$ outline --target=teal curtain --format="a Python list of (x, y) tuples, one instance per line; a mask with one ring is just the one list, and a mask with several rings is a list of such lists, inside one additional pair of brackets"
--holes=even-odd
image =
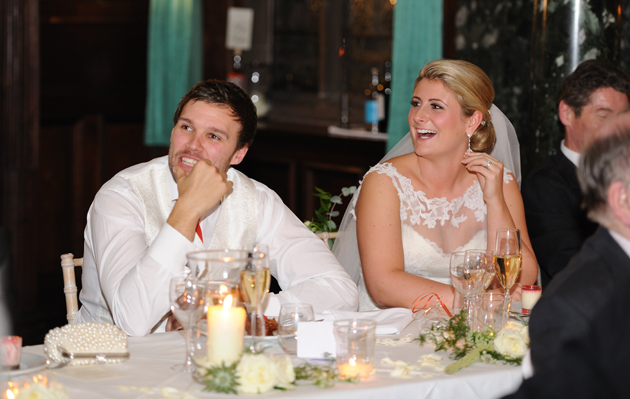
[(392, 148), (409, 130), (407, 118), (413, 93), (413, 84), (423, 66), (428, 62), (442, 57), (442, 38), (443, 0), (397, 0), (394, 12), (393, 42), (392, 51), (392, 91), (390, 99), (390, 115), (388, 125), (388, 150)]
[(145, 124), (145, 144), (151, 146), (169, 145), (171, 132), (173, 125), (172, 118), (179, 101), (202, 77), (203, 34), (202, 29), (202, 7), (201, 0), (151, 0), (149, 16), (147, 79), (147, 94)]

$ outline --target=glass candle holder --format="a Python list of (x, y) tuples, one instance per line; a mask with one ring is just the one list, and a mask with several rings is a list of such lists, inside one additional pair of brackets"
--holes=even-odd
[(336, 359), (337, 365), (342, 377), (354, 377), (367, 378), (371, 373), (374, 366), (374, 358), (375, 336), (376, 322), (369, 320), (361, 319), (337, 320), (333, 325), (336, 344)]
[(506, 294), (490, 293), (485, 293), (480, 296), (480, 302), (479, 306), (480, 318), (482, 325), (482, 331), (489, 327), (498, 332), (507, 324), (510, 305), (509, 298)]
[(244, 341), (246, 312), (238, 300), (238, 290), (236, 286), (221, 282), (210, 281), (205, 283), (206, 287), (206, 298), (204, 309), (205, 316), (196, 323), (193, 330), (192, 345), (193, 361), (195, 365), (194, 379), (201, 383), (206, 368), (223, 364), (228, 365), (235, 363), (239, 360), (243, 351)]
[(18, 336), (4, 336), (0, 338), (0, 370), (16, 370), (20, 367), (22, 343), (22, 338)]
[(522, 315), (530, 315), (532, 309), (541, 296), (542, 290), (540, 286), (534, 285), (524, 285), (522, 288), (522, 294), (521, 298), (522, 308)]

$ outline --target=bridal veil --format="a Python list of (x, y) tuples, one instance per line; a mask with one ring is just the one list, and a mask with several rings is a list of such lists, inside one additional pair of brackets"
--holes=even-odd
[[(341, 264), (350, 275), (358, 286), (361, 276), (361, 264), (358, 249), (358, 245), (356, 233), (356, 218), (354, 210), (360, 191), (360, 187), (355, 193), (343, 217), (339, 230), (339, 234), (333, 247), (333, 252)], [(521, 179), (520, 150), (515, 130), (508, 118), (504, 115), (498, 107), (492, 105), (490, 112), (496, 135), (496, 143), (491, 155), (502, 162), (505, 168), (513, 172), (520, 187)], [(379, 162), (383, 162), (401, 155), (411, 153), (414, 149), (410, 134), (406, 134)]]

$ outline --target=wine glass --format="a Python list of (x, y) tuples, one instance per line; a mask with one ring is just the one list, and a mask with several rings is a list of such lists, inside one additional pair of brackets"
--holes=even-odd
[(496, 238), (496, 243), (493, 262), (496, 275), (500, 283), (505, 290), (506, 300), (508, 300), (510, 295), (509, 291), (516, 281), (519, 275), (521, 268), (522, 257), (521, 248), (520, 231), (515, 228), (503, 228), (497, 229)]
[(492, 251), (488, 251), (480, 249), (471, 249), (465, 251), (465, 261), (471, 263), (478, 263), (484, 269), (483, 284), (481, 289), (479, 293), (484, 290), (487, 290), (495, 276), (493, 261), (493, 255)]
[(242, 299), (247, 309), (250, 313), (250, 334), (252, 341), (250, 350), (255, 353), (257, 352), (256, 343), (256, 336), (265, 336), (265, 328), (262, 305), (269, 290), (271, 277), (269, 267), (269, 254), (267, 246), (262, 244), (257, 244), (252, 250), (247, 266), (241, 271), (240, 288)]
[(278, 331), (280, 343), (283, 349), (287, 354), (296, 355), (297, 353), (297, 334), (298, 324), (303, 321), (314, 321), (314, 312), (311, 304), (303, 303), (288, 303), (281, 305), (280, 312), (278, 318)]
[(484, 277), (486, 264), (485, 251), (456, 251), (451, 254), (450, 263), (450, 273), (453, 284), (456, 289), (464, 299), (464, 306), (469, 316), (469, 320), (472, 313), (471, 298), (482, 290), (484, 281)]
[(175, 365), (170, 368), (176, 371), (194, 372), (194, 367), (192, 357), (192, 346), (191, 341), (192, 327), (201, 316), (204, 305), (205, 288), (204, 284), (186, 276), (180, 276), (171, 278), (169, 290), (169, 298), (171, 305), (171, 310), (173, 315), (182, 326), (184, 328), (186, 345), (186, 358), (184, 363)]

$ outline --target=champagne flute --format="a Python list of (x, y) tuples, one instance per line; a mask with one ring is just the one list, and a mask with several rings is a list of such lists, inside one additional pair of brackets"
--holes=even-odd
[(204, 305), (205, 288), (204, 284), (187, 276), (179, 276), (171, 278), (169, 290), (169, 297), (171, 305), (171, 310), (173, 315), (184, 329), (186, 346), (186, 358), (184, 363), (175, 365), (170, 368), (176, 371), (194, 372), (194, 365), (192, 359), (192, 347), (191, 336), (193, 326), (201, 316)]
[(503, 228), (497, 229), (496, 238), (496, 243), (493, 263), (496, 275), (500, 283), (505, 290), (506, 300), (509, 300), (510, 290), (518, 278), (521, 268), (522, 257), (521, 248), (520, 231), (515, 228)]
[(464, 307), (468, 313), (470, 323), (470, 317), (472, 313), (471, 298), (480, 292), (483, 287), (484, 277), (486, 264), (485, 255), (485, 251), (456, 251), (451, 254), (450, 263), (450, 273), (453, 284), (456, 289), (464, 299)]
[(261, 244), (257, 244), (250, 253), (251, 257), (245, 269), (241, 271), (240, 288), (242, 298), (250, 314), (250, 334), (252, 341), (250, 348), (256, 354), (256, 335), (265, 336), (265, 326), (262, 311), (262, 305), (268, 292), (271, 278), (269, 267), (269, 253), (267, 247)]

